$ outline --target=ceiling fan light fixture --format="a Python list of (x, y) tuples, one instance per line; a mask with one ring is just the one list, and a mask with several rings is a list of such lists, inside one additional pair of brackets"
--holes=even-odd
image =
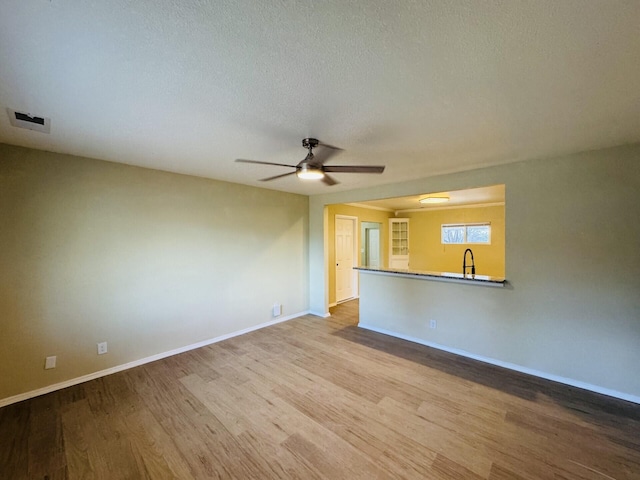
[(297, 177), (302, 179), (309, 180), (315, 180), (322, 179), (325, 174), (321, 167), (305, 164), (301, 164), (297, 169), (296, 173)]
[(451, 197), (444, 195), (435, 195), (433, 196), (427, 196), (418, 200), (422, 204), (434, 204), (445, 203), (449, 201)]

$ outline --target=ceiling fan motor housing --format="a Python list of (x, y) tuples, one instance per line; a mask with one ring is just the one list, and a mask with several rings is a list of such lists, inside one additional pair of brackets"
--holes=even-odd
[(312, 149), (318, 146), (319, 142), (319, 140), (314, 138), (306, 138), (302, 140), (302, 146), (307, 149)]

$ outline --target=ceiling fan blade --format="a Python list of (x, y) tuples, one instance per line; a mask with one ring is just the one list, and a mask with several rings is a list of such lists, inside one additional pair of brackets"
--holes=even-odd
[(265, 165), (270, 165), (288, 167), (294, 168), (297, 166), (293, 165), (285, 164), (269, 162), (257, 161), (253, 160), (241, 159), (236, 159), (235, 162), (242, 163), (258, 164)]
[(386, 166), (353, 166), (342, 165), (338, 166), (323, 166), (325, 172), (346, 173), (371, 173), (380, 174), (384, 172)]
[(335, 146), (320, 142), (316, 145), (324, 147), (331, 149), (342, 151), (344, 149)]
[(324, 144), (319, 144), (318, 146), (323, 148), (318, 148), (314, 154), (314, 160), (318, 163), (323, 164), (330, 159), (330, 158), (343, 152), (344, 150), (340, 148), (331, 146)]
[(265, 178), (258, 180), (260, 181), (264, 181), (264, 182), (273, 180), (291, 175), (293, 175), (297, 172), (293, 171), (295, 172), (291, 172), (283, 174)]
[(322, 180), (326, 185), (331, 186), (338, 184), (339, 182), (332, 177), (326, 174), (325, 174)]

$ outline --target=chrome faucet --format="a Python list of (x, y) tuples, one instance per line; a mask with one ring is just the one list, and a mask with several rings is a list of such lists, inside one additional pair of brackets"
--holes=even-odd
[[(467, 248), (464, 253), (463, 264), (463, 275), (464, 277), (467, 273), (467, 268), (471, 268), (471, 274), (473, 278), (475, 275), (475, 263), (473, 253), (471, 249)], [(467, 253), (468, 251), (471, 255), (471, 265), (468, 267), (466, 262), (467, 258)]]

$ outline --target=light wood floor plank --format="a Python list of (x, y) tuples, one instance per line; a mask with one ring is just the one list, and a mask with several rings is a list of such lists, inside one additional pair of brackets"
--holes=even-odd
[(0, 478), (13, 480), (222, 478), (227, 479), (362, 479), (609, 480), (640, 479), (640, 406), (503, 369), (358, 328), (358, 301), (335, 306), (329, 319), (307, 316), (0, 409)]

